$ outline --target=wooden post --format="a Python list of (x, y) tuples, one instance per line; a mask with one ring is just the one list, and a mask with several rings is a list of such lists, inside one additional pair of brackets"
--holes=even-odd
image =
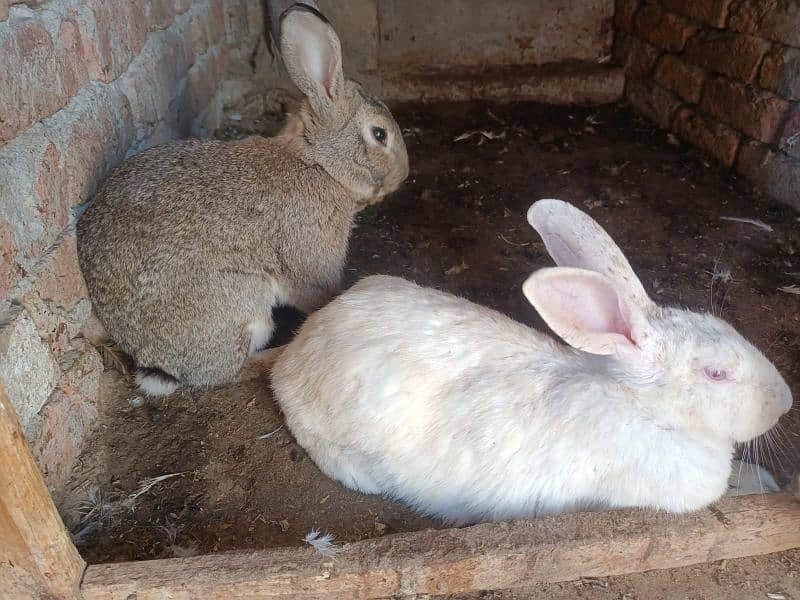
[(786, 493), (778, 493), (724, 499), (704, 510), (681, 516), (637, 510), (555, 515), (535, 520), (481, 525), (459, 529), (432, 530), (387, 536), (345, 545), (333, 559), (325, 559), (312, 547), (289, 548), (172, 559), (88, 566), (82, 587), (86, 600), (110, 600), (119, 598), (189, 600), (201, 598), (305, 598), (356, 599), (400, 597), (417, 594), (443, 595), (472, 591), (514, 588), (544, 583), (679, 567), (716, 560), (776, 552), (800, 546), (800, 504)]
[(47, 489), (42, 476), (28, 448), (13, 407), (2, 385), (0, 383), (0, 597), (19, 599), (31, 598), (74, 599), (80, 597), (79, 586), (85, 565), (63, 524)]

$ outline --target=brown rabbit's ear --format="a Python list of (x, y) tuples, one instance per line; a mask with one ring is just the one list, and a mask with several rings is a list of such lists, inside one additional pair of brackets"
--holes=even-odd
[(322, 14), (307, 5), (298, 4), (283, 15), (281, 22), (281, 53), (291, 79), (309, 100), (316, 115), (324, 119), (332, 115), (335, 110), (335, 104), (342, 94), (344, 80), (342, 70), (341, 50), (339, 38)]
[(585, 269), (599, 273), (609, 278), (622, 287), (631, 299), (643, 306), (651, 303), (645, 290), (623, 253), (603, 228), (587, 214), (566, 202), (554, 199), (544, 199), (536, 202), (529, 208), (527, 215), (529, 223), (541, 236), (545, 244), (546, 249), (558, 266)]

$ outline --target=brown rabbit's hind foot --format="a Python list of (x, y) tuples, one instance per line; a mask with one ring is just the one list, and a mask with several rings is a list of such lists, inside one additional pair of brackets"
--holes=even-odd
[(180, 387), (180, 382), (176, 379), (163, 371), (159, 369), (139, 367), (135, 372), (134, 380), (136, 384), (146, 395), (154, 397), (170, 395)]

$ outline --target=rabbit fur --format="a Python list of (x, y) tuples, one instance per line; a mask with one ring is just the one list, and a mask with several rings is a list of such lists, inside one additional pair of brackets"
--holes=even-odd
[(156, 146), (128, 159), (104, 184), (78, 225), (79, 258), (94, 307), (107, 332), (138, 364), (137, 381), (147, 393), (158, 395), (172, 392), (178, 386), (207, 387), (233, 380), (247, 358), (269, 342), (273, 329), (272, 306), (289, 305), (310, 313), (337, 294), (355, 213), (396, 189), (408, 175), (408, 157), (400, 129), (384, 104), (367, 94), (360, 85), (342, 77), (340, 42), (331, 26), (316, 11), (300, 5), (283, 16), (281, 50), (289, 74), (306, 98), (276, 138), (254, 136), (239, 141), (183, 140)]
[(291, 431), (323, 472), (354, 490), (389, 496), (452, 524), (525, 517), (551, 512), (637, 506), (684, 513), (707, 505), (726, 493), (735, 445), (765, 433), (792, 404), (791, 392), (775, 367), (728, 324), (710, 315), (656, 306), (650, 299), (619, 248), (594, 220), (564, 201), (542, 200), (532, 206), (527, 216), (559, 267), (537, 270), (523, 285), (523, 292), (547, 323), (569, 346), (487, 308), (393, 276), (367, 277), (309, 318), (294, 339), (277, 358), (271, 375), (273, 388)]

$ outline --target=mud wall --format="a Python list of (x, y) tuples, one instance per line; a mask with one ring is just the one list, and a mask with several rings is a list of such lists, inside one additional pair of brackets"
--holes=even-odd
[[(440, 0), (436, 2), (417, 0), (317, 0), (318, 6), (331, 22), (342, 40), (345, 75), (360, 81), (373, 92), (389, 102), (410, 100), (441, 101), (488, 99), (500, 101), (531, 100), (562, 104), (574, 103), (595, 104), (615, 101), (621, 97), (624, 83), (623, 70), (609, 64), (613, 39), (613, 0), (588, 0), (581, 2), (566, 0), (503, 0), (496, 2), (481, 0)], [(250, 107), (260, 109), (266, 96), (267, 108), (276, 108), (275, 98), (292, 87), (265, 41), (253, 50), (253, 72), (242, 72), (240, 93), (248, 98)]]
[(795, 0), (617, 0), (615, 20), (617, 31), (615, 55), (626, 70), (625, 96), (637, 111), (752, 181), (772, 196), (800, 208), (800, 3)]

